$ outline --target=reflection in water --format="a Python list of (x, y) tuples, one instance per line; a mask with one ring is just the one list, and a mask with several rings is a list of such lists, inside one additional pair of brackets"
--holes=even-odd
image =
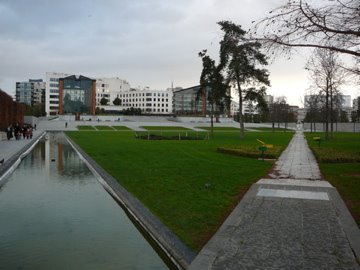
[(119, 206), (106, 192), (60, 133), (50, 134), (49, 139), (39, 143), (29, 155), (25, 158), (6, 183), (0, 190), (0, 269), (167, 269), (165, 264), (137, 230)]

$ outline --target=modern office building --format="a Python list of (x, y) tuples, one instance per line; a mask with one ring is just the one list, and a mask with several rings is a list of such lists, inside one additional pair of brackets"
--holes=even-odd
[(96, 101), (96, 80), (80, 75), (81, 76), (72, 75), (63, 78), (59, 78), (59, 107), (59, 114), (88, 114), (95, 115)]
[(20, 82), (16, 82), (16, 101), (31, 106), (45, 102), (45, 81), (44, 83), (42, 79), (29, 79), (29, 81)]
[(96, 81), (96, 105), (99, 106), (102, 104), (100, 102), (102, 98), (106, 98), (108, 101), (108, 105), (113, 105), (113, 101), (117, 98), (120, 98), (120, 95), (122, 92), (126, 92), (130, 90), (130, 84), (125, 80), (116, 77), (114, 78), (97, 78)]
[[(211, 110), (211, 106), (208, 100), (207, 96), (210, 88), (205, 88), (205, 91), (201, 89), (200, 85), (196, 86), (178, 90), (173, 92), (173, 111), (175, 115), (203, 116), (209, 115)], [(225, 108), (223, 115), (229, 116), (231, 108)]]
[(46, 72), (46, 83), (45, 104), (45, 111), (47, 116), (53, 115), (57, 115), (59, 112), (59, 78), (63, 78), (71, 75), (70, 74), (53, 72)]
[(206, 116), (207, 112), (206, 110), (207, 104), (206, 96), (201, 89), (200, 85), (192, 87), (173, 91), (173, 111), (175, 115)]

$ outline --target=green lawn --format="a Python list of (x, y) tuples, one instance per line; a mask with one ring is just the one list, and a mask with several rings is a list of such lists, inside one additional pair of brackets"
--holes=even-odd
[(80, 130), (88, 131), (89, 130), (94, 130), (96, 129), (92, 126), (86, 125), (79, 125), (76, 127)]
[(305, 133), (310, 147), (314, 153), (319, 163), (320, 168), (326, 180), (336, 187), (347, 205), (358, 225), (360, 225), (360, 133), (342, 133), (334, 133), (334, 138), (327, 141), (321, 141), (320, 146), (318, 144), (313, 138), (318, 137), (324, 138), (324, 133)]
[(129, 191), (140, 200), (194, 251), (198, 251), (216, 231), (250, 185), (265, 175), (271, 168), (272, 164), (260, 161), (254, 158), (246, 158), (217, 152), (218, 147), (238, 148), (244, 145), (252, 145), (256, 148), (260, 145), (255, 139), (259, 139), (268, 143), (285, 147), (292, 137), (292, 133), (247, 133), (245, 140), (239, 140), (239, 132), (218, 132), (211, 140), (191, 141), (173, 141), (169, 140), (155, 141), (134, 139), (134, 132), (102, 132), (66, 132), (70, 137), (89, 154), (106, 170), (111, 174)]
[[(314, 153), (318, 161), (323, 162), (331, 163), (348, 162), (360, 162), (360, 133), (334, 133), (334, 138), (330, 140), (324, 141), (324, 133), (316, 133), (306, 133), (307, 140), (310, 147)], [(319, 146), (317, 141), (314, 140), (314, 137), (320, 137), (322, 140)]]
[(184, 130), (191, 130), (191, 129), (179, 126), (141, 126), (141, 128), (151, 131), (166, 131), (173, 130), (171, 131)]
[(130, 131), (131, 129), (125, 126), (112, 126), (114, 129), (122, 131)]
[(109, 126), (96, 126), (94, 127), (98, 130), (105, 131), (111, 131), (109, 130), (113, 131), (114, 129)]

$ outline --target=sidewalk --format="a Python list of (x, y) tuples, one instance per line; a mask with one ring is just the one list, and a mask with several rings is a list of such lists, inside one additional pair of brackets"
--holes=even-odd
[(205, 246), (191, 264), (188, 270), (213, 269), (360, 269), (358, 262), (360, 258), (360, 231), (335, 188), (330, 185), (327, 181), (321, 180), (321, 174), (315, 159), (308, 146), (302, 132), (298, 131), (275, 165), (275, 169), (271, 175), (272, 179), (262, 179), (252, 186), (238, 205), (213, 237)]
[[(38, 129), (33, 131), (33, 135), (32, 139), (26, 139), (20, 138), (22, 139), (16, 140), (17, 139), (13, 138), (10, 140), (0, 140), (0, 160), (4, 159), (4, 161), (0, 166), (0, 180), (1, 180), (1, 176), (13, 165), (23, 152), (31, 146), (44, 132), (44, 130), (40, 130)], [(0, 187), (1, 185), (1, 181), (0, 182)]]

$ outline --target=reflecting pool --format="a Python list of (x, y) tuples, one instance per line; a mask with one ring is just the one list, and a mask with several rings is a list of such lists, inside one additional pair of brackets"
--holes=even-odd
[(148, 269), (169, 269), (155, 251), (133, 224), (123, 210), (103, 188), (81, 159), (63, 137), (62, 133), (51, 133), (35, 147), (33, 151), (28, 155), (0, 189), (0, 269)]

